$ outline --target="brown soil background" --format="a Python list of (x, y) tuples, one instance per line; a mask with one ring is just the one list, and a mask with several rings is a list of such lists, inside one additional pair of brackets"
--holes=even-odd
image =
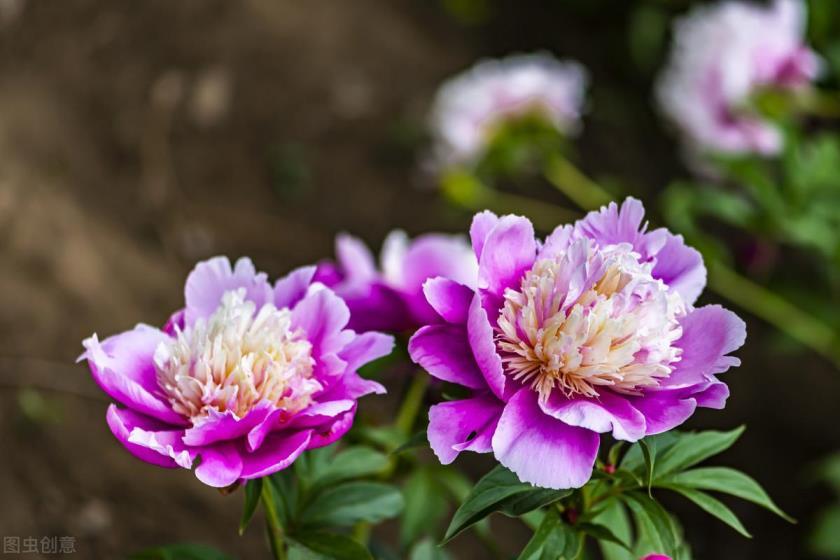
[[(198, 483), (188, 472), (157, 469), (135, 460), (114, 441), (103, 419), (107, 404), (83, 366), (73, 364), (85, 336), (118, 332), (140, 322), (159, 324), (180, 305), (182, 281), (195, 261), (215, 254), (248, 255), (272, 276), (331, 254), (334, 233), (350, 230), (377, 246), (389, 229), (462, 231), (470, 217), (445, 205), (416, 170), (405, 143), (440, 80), (481, 55), (544, 47), (581, 59), (591, 68), (602, 99), (612, 99), (623, 84), (636, 89), (607, 119), (593, 116), (579, 145), (584, 167), (625, 178), (640, 196), (659, 189), (677, 166), (670, 141), (659, 131), (638, 84), (616, 69), (608, 51), (621, 27), (620, 15), (577, 14), (578, 19), (564, 19), (562, 9), (533, 2), (497, 6), (495, 17), (483, 27), (464, 29), (445, 17), (435, 3), (406, 0), (240, 0), (144, 0), (3, 0), (0, 4), (0, 342), (0, 437), (4, 458), (0, 472), (0, 533), (4, 536), (74, 535), (79, 558), (118, 558), (151, 545), (187, 541), (211, 543), (239, 558), (265, 558), (263, 535), (255, 526), (241, 539), (236, 533), (242, 495), (222, 496)], [(801, 524), (792, 526), (756, 508), (732, 504), (756, 538), (748, 541), (678, 502), (697, 558), (798, 558), (811, 515), (829, 495), (806, 480), (807, 465), (840, 445), (836, 422), (838, 373), (815, 357), (776, 352), (777, 338), (763, 324), (750, 320), (750, 339), (741, 354), (746, 366), (727, 375), (733, 395), (726, 412), (702, 411), (690, 423), (697, 427), (750, 426), (740, 443), (718, 461), (751, 472)], [(516, 550), (527, 536), (509, 521), (494, 520), (508, 549)], [(467, 538), (457, 549), (462, 559), (485, 557)], [(386, 415), (390, 401), (372, 399), (363, 406)], [(487, 463), (473, 459), (466, 462), (479, 475)]]

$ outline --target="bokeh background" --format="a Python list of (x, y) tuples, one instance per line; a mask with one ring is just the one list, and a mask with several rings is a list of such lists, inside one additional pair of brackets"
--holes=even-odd
[[(445, 203), (415, 159), (423, 144), (423, 117), (439, 81), (483, 57), (543, 49), (581, 61), (590, 71), (589, 111), (575, 149), (583, 170), (646, 201), (655, 215), (655, 195), (683, 171), (676, 145), (652, 107), (651, 85), (668, 33), (659, 10), (639, 9), (649, 4), (677, 13), (690, 2), (425, 0), (143, 0), (0, 0), (0, 450), (0, 533), (4, 536), (75, 535), (78, 558), (119, 558), (146, 547), (177, 541), (207, 542), (239, 558), (260, 558), (264, 553), (263, 535), (255, 526), (240, 538), (236, 533), (242, 493), (224, 496), (200, 484), (189, 472), (160, 470), (132, 458), (112, 437), (103, 419), (107, 403), (82, 365), (73, 365), (85, 336), (121, 331), (140, 321), (160, 325), (181, 302), (183, 280), (195, 261), (212, 255), (249, 256), (273, 277), (295, 266), (330, 256), (336, 232), (351, 231), (377, 248), (389, 229), (466, 231), (471, 216)], [(799, 523), (793, 526), (754, 506), (730, 503), (756, 538), (748, 540), (680, 501), (667, 501), (680, 514), (697, 558), (809, 558), (803, 544), (815, 511), (833, 498), (809, 473), (814, 463), (840, 447), (837, 413), (840, 373), (831, 364), (791, 344), (771, 328), (747, 315), (749, 339), (740, 354), (744, 365), (726, 375), (733, 395), (725, 412), (700, 410), (689, 423), (698, 428), (749, 426), (740, 443), (716, 460), (752, 473)], [(511, 521), (494, 518), (493, 523), (511, 551), (523, 546), (529, 534)], [(368, 415), (387, 417), (394, 401), (371, 398), (361, 404)], [(467, 538), (455, 548), (462, 558), (485, 558), (485, 552)], [(530, 185), (545, 200), (564, 202), (548, 186)], [(477, 476), (489, 467), (481, 457), (463, 462)], [(701, 303), (719, 299), (708, 292)]]

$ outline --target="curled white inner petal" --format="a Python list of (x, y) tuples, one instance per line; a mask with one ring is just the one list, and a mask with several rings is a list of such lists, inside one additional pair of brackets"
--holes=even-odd
[(310, 405), (313, 394), (322, 387), (313, 377), (312, 347), (301, 331), (292, 329), (290, 309), (278, 309), (269, 302), (258, 310), (253, 302), (245, 300), (245, 289), (225, 292), (218, 308), (212, 315), (177, 333), (175, 337), (159, 345), (153, 357), (159, 386), (175, 411), (189, 418), (201, 418), (211, 411), (224, 412), (230, 410), (241, 418), (256, 405), (264, 402), (294, 413)]
[(497, 342), (507, 374), (535, 389), (544, 402), (555, 388), (569, 397), (576, 395), (597, 397), (602, 388), (629, 395), (639, 394), (643, 388), (655, 386), (672, 372), (672, 364), (679, 360), (681, 350), (672, 344), (683, 335), (677, 318), (686, 311), (679, 295), (651, 276), (651, 264), (641, 264), (629, 245), (614, 245), (600, 250), (585, 244), (575, 257), (574, 247), (553, 257), (538, 260), (524, 277), (519, 290), (507, 289), (498, 322)]

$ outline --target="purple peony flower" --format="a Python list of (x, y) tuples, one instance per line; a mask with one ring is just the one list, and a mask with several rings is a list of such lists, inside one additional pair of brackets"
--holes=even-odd
[(806, 85), (818, 75), (820, 59), (804, 42), (805, 8), (801, 0), (774, 0), (769, 6), (732, 1), (696, 8), (688, 15), (678, 21), (674, 30), (675, 42), (669, 63), (658, 84), (658, 98), (663, 111), (685, 133), (690, 154), (694, 157), (699, 152), (778, 154), (782, 146), (782, 136), (776, 126), (747, 108), (751, 97), (763, 88), (789, 89)]
[(373, 256), (361, 240), (347, 235), (340, 235), (336, 241), (337, 263), (321, 263), (315, 279), (329, 286), (346, 301), (351, 311), (350, 326), (358, 331), (379, 330), (397, 332), (416, 328), (435, 321), (438, 315), (427, 302), (423, 293), (423, 284), (429, 278), (443, 276), (470, 287), (475, 287), (478, 265), (474, 254), (467, 240), (460, 236), (431, 233), (422, 235), (410, 242), (404, 232), (397, 230), (390, 233), (384, 242), (381, 255), (381, 270), (377, 269)]
[(545, 53), (517, 55), (498, 60), (485, 60), (441, 85), (434, 101), (430, 118), (431, 131), (435, 138), (437, 165), (442, 166), (472, 162), (479, 157), (499, 125), (506, 120), (534, 113), (541, 115), (552, 125), (565, 134), (571, 134), (578, 131), (587, 78), (583, 67), (574, 62), (560, 61)]
[(670, 557), (662, 554), (649, 554), (642, 558), (641, 560), (672, 560)]
[(543, 243), (535, 239), (532, 224), (523, 217), (477, 213), (469, 233), (480, 265), (476, 290), (447, 278), (430, 279), (423, 287), (428, 301), (441, 320), (418, 330), (408, 345), (412, 359), (437, 378), (472, 389), (470, 398), (438, 404), (430, 409), (428, 437), (433, 450), (443, 464), (451, 463), (461, 451), (493, 452), (498, 461), (527, 482), (549, 488), (580, 487), (589, 479), (598, 450), (600, 433), (609, 432), (617, 439), (631, 441), (669, 430), (685, 421), (699, 407), (723, 408), (729, 389), (714, 376), (740, 363), (728, 355), (745, 341), (745, 325), (735, 314), (719, 306), (692, 307), (705, 285), (706, 272), (700, 254), (663, 228), (648, 232), (642, 224), (644, 210), (639, 200), (627, 199), (620, 209), (613, 203), (572, 225), (558, 227)]
[(360, 334), (344, 329), (350, 317), (346, 304), (324, 285), (312, 282), (316, 267), (299, 268), (272, 286), (264, 273), (257, 273), (249, 259), (243, 258), (232, 268), (228, 258), (218, 257), (198, 264), (188, 277), (185, 287), (185, 307), (174, 315), (162, 330), (144, 324), (100, 342), (95, 334), (84, 342), (86, 359), (97, 384), (118, 403), (108, 407), (107, 422), (113, 433), (132, 454), (147, 462), (166, 467), (195, 468), (196, 477), (209, 486), (225, 487), (239, 480), (263, 477), (289, 466), (304, 450), (328, 445), (343, 435), (352, 425), (358, 397), (371, 393), (384, 393), (383, 386), (360, 377), (355, 371), (362, 365), (391, 351), (392, 337), (374, 332)]

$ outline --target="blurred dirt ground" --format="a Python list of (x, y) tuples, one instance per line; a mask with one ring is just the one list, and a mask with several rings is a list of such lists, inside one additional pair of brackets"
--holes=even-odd
[[(104, 336), (143, 322), (160, 324), (181, 304), (183, 278), (196, 260), (215, 254), (246, 255), (275, 277), (292, 267), (331, 255), (334, 233), (349, 230), (378, 246), (388, 229), (463, 231), (470, 218), (445, 206), (412, 166), (406, 146), (439, 79), (474, 60), (475, 48), (435, 10), (421, 2), (386, 0), (258, 0), (100, 1), (0, 0), (0, 439), (5, 457), (0, 473), (0, 535), (73, 535), (80, 558), (118, 558), (148, 546), (179, 541), (206, 542), (244, 559), (264, 556), (263, 535), (255, 525), (242, 539), (235, 534), (242, 497), (224, 497), (200, 484), (188, 472), (157, 469), (135, 460), (116, 443), (103, 420), (107, 402), (82, 366), (73, 365), (82, 339), (94, 332)], [(763, 348), (774, 340), (760, 324), (751, 323), (751, 339), (742, 355), (747, 366), (730, 376), (733, 397), (726, 413), (702, 412), (693, 425), (727, 427), (749, 421), (752, 429), (725, 459), (758, 477), (785, 508), (806, 522), (822, 495), (818, 487), (798, 488), (805, 465), (840, 444), (834, 416), (839, 385), (829, 366), (810, 358), (780, 356)], [(798, 558), (802, 526), (789, 526), (751, 507), (737, 507), (757, 540), (743, 541), (698, 514), (688, 517), (687, 529), (699, 558)], [(641, 143), (613, 158), (620, 162), (648, 148)], [(598, 141), (597, 131), (583, 145), (602, 147), (615, 140)], [(464, 548), (462, 558), (483, 558), (480, 549)], [(510, 530), (510, 547), (523, 538), (521, 531)]]

